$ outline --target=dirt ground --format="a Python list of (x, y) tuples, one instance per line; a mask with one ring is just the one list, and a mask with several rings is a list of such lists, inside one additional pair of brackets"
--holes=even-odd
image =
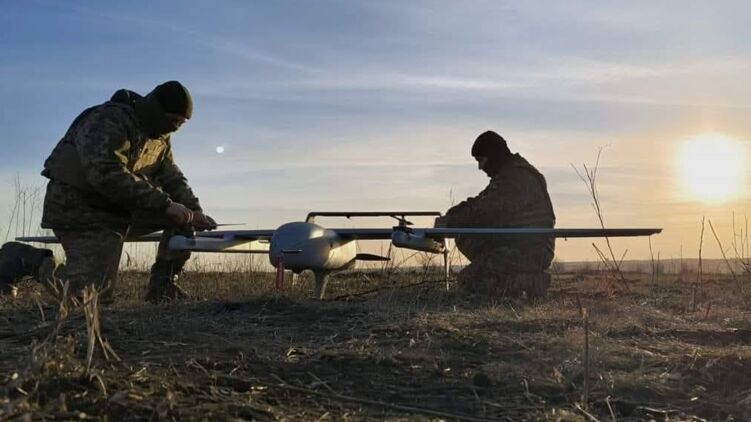
[(284, 293), (275, 292), (270, 273), (191, 273), (183, 283), (199, 299), (155, 306), (142, 303), (147, 275), (127, 272), (118, 288), (116, 304), (100, 309), (103, 338), (120, 358), (108, 357), (97, 344), (87, 370), (87, 322), (80, 309), (61, 315), (54, 300), (33, 282), (22, 285), (17, 299), (0, 298), (0, 420), (390, 420), (480, 420), (655, 420), (659, 421), (751, 420), (751, 323), (746, 281), (706, 275), (697, 288), (694, 275), (685, 277), (627, 274), (629, 291), (614, 288), (604, 273), (556, 274), (548, 299), (533, 301), (463, 297), (445, 289), (437, 276), (419, 273), (389, 274), (358, 272), (334, 277), (328, 301), (309, 300), (310, 278), (287, 284)]

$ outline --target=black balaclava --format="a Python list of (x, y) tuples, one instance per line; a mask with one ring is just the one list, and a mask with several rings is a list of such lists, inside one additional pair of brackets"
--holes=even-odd
[(471, 153), (473, 157), (485, 157), (489, 160), (482, 169), (489, 177), (493, 177), (512, 156), (504, 138), (495, 132), (491, 131), (486, 131), (477, 137), (472, 147)]
[(166, 113), (170, 113), (178, 115), (188, 119), (192, 116), (193, 105), (191, 96), (188, 90), (183, 85), (176, 81), (170, 81), (159, 85), (142, 99), (136, 102), (136, 111), (140, 121), (150, 137), (159, 137), (168, 134), (177, 130), (172, 120), (167, 118)]

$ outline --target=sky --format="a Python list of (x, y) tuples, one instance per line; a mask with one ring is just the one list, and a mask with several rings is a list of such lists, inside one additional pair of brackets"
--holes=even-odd
[[(113, 2), (0, 0), (0, 216), (12, 207), (14, 179), (28, 186), (43, 186), (41, 164), (77, 114), (85, 108), (105, 101), (119, 87), (146, 93), (165, 80), (179, 79), (194, 95), (194, 116), (173, 138), (176, 158), (208, 213), (220, 221), (245, 223), (250, 228), (273, 228), (285, 222), (302, 219), (309, 210), (442, 210), (480, 191), (487, 182), (469, 152), (476, 135), (494, 129), (546, 176), (559, 227), (595, 227), (599, 224), (586, 188), (573, 168), (592, 167), (600, 153), (597, 185), (607, 227), (664, 227), (664, 233), (652, 239), (652, 253), (668, 258), (697, 256), (703, 216), (711, 220), (725, 248), (733, 242), (732, 217), (743, 231), (751, 192), (746, 184), (751, 136), (751, 26), (747, 25), (751, 7), (747, 2), (641, 1), (370, 1), (147, 1)], [(590, 240), (559, 241), (557, 251), (559, 260), (597, 260)], [(646, 239), (614, 240), (615, 248), (634, 260), (651, 257)], [(704, 256), (719, 257), (722, 253), (713, 237), (705, 234)], [(327, 225), (368, 226), (374, 222), (325, 221)]]

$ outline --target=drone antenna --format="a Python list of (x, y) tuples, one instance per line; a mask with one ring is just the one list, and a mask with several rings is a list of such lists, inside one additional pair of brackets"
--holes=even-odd
[(400, 227), (404, 227), (414, 225), (414, 223), (406, 219), (406, 215), (399, 215), (393, 214), (389, 216), (399, 221), (398, 222)]

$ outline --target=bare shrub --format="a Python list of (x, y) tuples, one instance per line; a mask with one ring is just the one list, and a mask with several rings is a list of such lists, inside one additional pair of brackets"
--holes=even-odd
[(16, 237), (34, 234), (41, 232), (39, 228), (39, 211), (41, 208), (43, 190), (41, 186), (25, 185), (17, 174), (13, 181), (13, 192), (12, 203), (8, 211), (8, 221), (7, 226), (4, 230), (0, 226), (0, 234), (3, 238), (4, 243)]
[[(594, 166), (591, 168), (585, 164), (582, 165), (582, 172), (572, 164), (571, 165), (577, 175), (585, 185), (592, 200), (591, 204), (598, 220), (601, 228), (605, 229), (604, 214), (600, 199), (597, 182), (598, 172), (602, 149), (601, 147), (598, 152)], [(617, 289), (628, 290), (628, 286), (627, 281), (621, 269), (621, 265), (628, 251), (624, 251), (620, 258), (617, 259), (609, 238), (605, 236), (605, 241), (607, 250), (607, 254), (600, 249), (594, 242), (592, 244), (599, 258), (607, 269), (609, 274), (618, 282), (610, 284)]]

